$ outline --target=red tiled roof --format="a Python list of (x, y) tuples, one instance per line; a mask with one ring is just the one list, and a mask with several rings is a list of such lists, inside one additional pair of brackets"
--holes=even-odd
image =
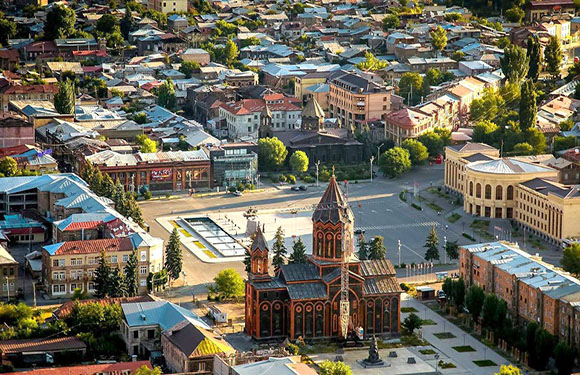
[(0, 59), (5, 59), (13, 61), (19, 61), (19, 54), (17, 50), (0, 49)]
[(133, 250), (133, 246), (131, 240), (126, 237), (122, 238), (105, 239), (91, 240), (69, 241), (63, 243), (55, 252), (54, 255), (77, 254), (99, 253), (104, 249), (107, 253), (121, 251), (129, 251)]
[(134, 375), (139, 367), (146, 366), (151, 369), (152, 369), (151, 363), (147, 360), (146, 361), (126, 362), (107, 364), (84, 365), (65, 367), (60, 367), (37, 369), (27, 371), (10, 373), (13, 375), (84, 375), (107, 374), (115, 374)]
[(26, 52), (46, 52), (57, 51), (57, 49), (56, 45), (54, 41), (41, 41), (39, 42), (35, 42), (30, 44), (25, 47)]
[(71, 313), (74, 306), (77, 303), (81, 305), (85, 305), (91, 303), (100, 303), (103, 307), (112, 304), (134, 303), (141, 302), (148, 302), (156, 300), (150, 295), (142, 295), (144, 296), (126, 297), (107, 298), (97, 299), (90, 299), (74, 301), (70, 301), (66, 302), (59, 307), (53, 314), (56, 318), (60, 320), (67, 319)]
[(63, 337), (44, 340), (40, 339), (5, 340), (0, 342), (0, 353), (5, 354), (15, 354), (25, 352), (35, 352), (40, 351), (44, 352), (86, 349), (86, 344), (76, 337), (72, 336), (73, 337)]
[(6, 235), (10, 236), (13, 235), (17, 235), (33, 233), (44, 233), (45, 230), (41, 227), (31, 227), (27, 228), (12, 228), (4, 229), (2, 232)]
[(107, 57), (107, 52), (104, 50), (84, 50), (80, 51), (74, 51), (72, 52), (73, 56), (79, 57), (90, 56), (103, 57)]
[(388, 123), (392, 123), (397, 126), (403, 128), (409, 129), (415, 126), (419, 125), (424, 121), (428, 121), (431, 117), (422, 112), (410, 109), (411, 108), (406, 108), (393, 112), (389, 113), (386, 118)]
[(265, 104), (264, 100), (260, 99), (244, 99), (238, 102), (224, 103), (220, 106), (229, 112), (235, 115), (246, 115), (257, 112), (261, 112), (264, 108)]
[(24, 144), (20, 144), (22, 145), (17, 145), (8, 147), (0, 148), (0, 158), (6, 157), (7, 156), (18, 155), (28, 151), (34, 147)]
[(84, 73), (91, 73), (100, 72), (102, 71), (102, 67), (100, 66), (83, 66), (82, 69)]
[(41, 85), (30, 85), (26, 86), (20, 85), (10, 87), (3, 93), (7, 95), (18, 94), (42, 93), (50, 93), (54, 94), (58, 92), (58, 86), (51, 84), (45, 84)]
[(89, 221), (87, 222), (76, 222), (70, 223), (65, 229), (64, 227), (64, 231), (74, 231), (84, 229), (94, 229), (98, 227), (98, 225), (102, 223), (101, 221)]

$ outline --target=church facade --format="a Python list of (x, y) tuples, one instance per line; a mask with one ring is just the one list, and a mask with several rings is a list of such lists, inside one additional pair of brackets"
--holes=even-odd
[(352, 242), (354, 235), (354, 215), (334, 176), (313, 213), (313, 250), (306, 264), (286, 264), (269, 273), (269, 249), (263, 234), (259, 228), (250, 249), (251, 267), (246, 284), (245, 315), (245, 325), (246, 333), (256, 339), (295, 339), (337, 338), (341, 336), (340, 317), (341, 283), (341, 265), (344, 259), (349, 259), (349, 294), (350, 310), (349, 331), (362, 330), (365, 335), (397, 335), (400, 331), (400, 300), (401, 290), (396, 279), (394, 267), (388, 259), (359, 261), (354, 253)]

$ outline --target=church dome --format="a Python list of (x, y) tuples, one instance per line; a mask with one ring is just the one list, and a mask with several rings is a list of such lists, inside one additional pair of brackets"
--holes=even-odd
[(333, 175), (330, 180), (329, 184), (321, 199), (315, 208), (312, 219), (317, 222), (337, 224), (341, 222), (354, 222), (354, 215), (349, 205), (347, 200), (339, 186), (334, 175)]

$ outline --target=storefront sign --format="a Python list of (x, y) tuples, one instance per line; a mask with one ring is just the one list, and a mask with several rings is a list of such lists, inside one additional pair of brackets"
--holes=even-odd
[(170, 168), (166, 168), (164, 169), (152, 170), (151, 173), (151, 179), (156, 181), (167, 180), (172, 178), (172, 169)]

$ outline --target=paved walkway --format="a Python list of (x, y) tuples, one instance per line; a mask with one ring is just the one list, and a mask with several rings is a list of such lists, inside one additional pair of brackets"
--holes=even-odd
[[(403, 294), (403, 298), (402, 307), (413, 307), (419, 312), (415, 313), (423, 319), (429, 319), (435, 322), (437, 325), (428, 325), (422, 327), (423, 338), (430, 342), (433, 346), (446, 356), (450, 358), (469, 374), (480, 375), (491, 375), (498, 372), (500, 364), (509, 364), (510, 362), (476, 339), (445, 319), (441, 316), (415, 299), (409, 297), (407, 294)], [(474, 360), (483, 360), (486, 359), (496, 362), (496, 366), (480, 367), (473, 363)], [(455, 346), (462, 346), (465, 345), (471, 346), (475, 351), (461, 353), (452, 348)], [(440, 339), (433, 335), (440, 332), (451, 332), (456, 338), (444, 339)], [(410, 314), (408, 313), (401, 313), (401, 322)]]

